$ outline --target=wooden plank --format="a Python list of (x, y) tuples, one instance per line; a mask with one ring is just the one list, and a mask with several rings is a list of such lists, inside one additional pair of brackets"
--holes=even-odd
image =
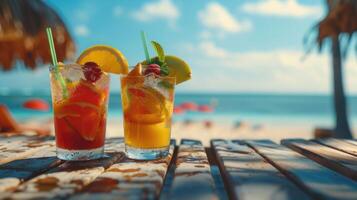
[[(59, 165), (65, 161), (57, 160), (55, 146), (53, 141), (49, 146), (42, 149), (27, 157), (26, 156), (17, 160), (14, 160), (0, 166), (0, 192), (7, 192), (15, 190), (18, 185), (22, 182), (40, 174), (45, 171), (49, 169)], [(0, 145), (14, 146), (14, 143), (18, 145), (29, 139), (29, 137), (21, 136), (15, 136), (17, 137), (12, 137), (0, 138), (3, 139)], [(106, 141), (106, 152), (113, 153), (119, 151), (115, 148), (118, 143), (123, 143), (123, 138), (116, 138), (114, 139), (110, 139)]]
[(50, 170), (41, 175), (31, 179), (18, 187), (15, 192), (11, 194), (10, 199), (42, 199), (65, 198), (81, 189), (93, 181), (97, 177), (105, 171), (105, 169), (109, 167), (116, 162), (124, 158), (124, 153), (120, 149), (121, 143), (112, 141), (106, 145), (111, 145), (111, 149), (118, 149), (117, 152), (109, 152), (104, 158), (96, 160), (89, 161), (73, 162), (66, 162), (62, 164), (57, 167)]
[(11, 191), (15, 190), (18, 185), (22, 182), (40, 174), (45, 171), (56, 166), (64, 162), (56, 158), (56, 152), (54, 146), (50, 146), (36, 152), (31, 156), (9, 162), (0, 166), (0, 192)]
[(176, 169), (175, 169), (173, 182), (169, 194), (168, 199), (198, 199), (206, 200), (213, 199), (218, 199), (215, 189), (214, 181), (211, 175), (210, 167), (206, 153), (204, 147), (200, 141), (194, 140), (182, 140), (178, 150), (177, 158), (175, 164)]
[(2, 138), (1, 142), (2, 141), (0, 149), (0, 164), (2, 164), (30, 156), (30, 155), (35, 153), (43, 149), (54, 145), (54, 141), (52, 140), (48, 140), (52, 138), (25, 137), (23, 136), (20, 136), (16, 137)]
[(10, 143), (17, 141), (21, 141), (25, 140), (29, 138), (33, 138), (35, 137), (21, 135), (5, 136), (0, 133), (0, 147), (5, 144)]
[(13, 146), (17, 146), (23, 142), (29, 139), (29, 137), (23, 136), (16, 136), (8, 137), (0, 136), (0, 160), (3, 156), (4, 157), (1, 153), (8, 149), (9, 147), (11, 148)]
[[(70, 198), (71, 199), (95, 200), (100, 199), (118, 199), (119, 196), (122, 199), (157, 199), (162, 187), (165, 176), (173, 154), (174, 146), (173, 142), (170, 147), (169, 154), (166, 158), (150, 161), (135, 161), (127, 158), (113, 165), (91, 183), (78, 193)], [(120, 147), (124, 150), (124, 144)]]
[(105, 153), (124, 153), (124, 138), (122, 137), (118, 137), (120, 138), (112, 138), (106, 139), (105, 144)]
[(215, 153), (214, 149), (210, 147), (205, 147), (209, 163), (210, 163), (210, 166), (211, 174), (215, 184), (215, 190), (217, 194), (219, 200), (227, 200), (229, 199), (227, 191), (222, 177), (217, 159)]
[(3, 137), (5, 136), (0, 136), (0, 150), (2, 151), (4, 150), (3, 147), (7, 147), (15, 145), (20, 144), (23, 142), (40, 141), (54, 140), (54, 137), (50, 136), (42, 137), (33, 136), (15, 135), (16, 136)]
[(344, 152), (352, 155), (357, 156), (357, 146), (352, 144), (345, 140), (337, 139), (333, 138), (330, 138), (326, 139), (312, 140), (318, 142), (322, 144), (330, 147)]
[(245, 142), (252, 147), (262, 156), (277, 168), (285, 175), (288, 177), (316, 199), (357, 199), (357, 183), (350, 179), (343, 176), (338, 173), (320, 165), (298, 153), (291, 150), (286, 147), (279, 145), (267, 140), (251, 140)]
[(288, 139), (286, 140), (282, 140), (282, 144), (283, 144), (294, 150), (315, 161), (346, 176), (355, 180), (357, 180), (357, 158), (354, 156), (326, 146), (311, 141), (307, 141), (302, 139)]
[(247, 146), (238, 144), (225, 140), (212, 140), (211, 145), (216, 154), (220, 169), (229, 193), (231, 199), (238, 199), (243, 200), (248, 199), (271, 200), (275, 199), (286, 200), (288, 199), (293, 200), (299, 200), (310, 199), (310, 197), (296, 186), (289, 180), (281, 174), (278, 170), (268, 163), (259, 155), (253, 150)]
[(357, 146), (357, 141), (355, 140), (353, 140), (343, 139), (343, 141), (347, 142), (356, 146)]

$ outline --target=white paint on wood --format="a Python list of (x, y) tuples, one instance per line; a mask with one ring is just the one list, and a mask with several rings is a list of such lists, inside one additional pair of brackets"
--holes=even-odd
[(215, 150), (220, 167), (224, 171), (222, 174), (230, 186), (229, 189), (231, 194), (231, 198), (237, 198), (241, 200), (259, 199), (260, 200), (297, 200), (310, 199), (310, 197), (296, 186), (275, 168), (253, 150), (246, 145), (241, 145), (225, 140), (212, 141), (212, 145)]
[(204, 148), (201, 143), (189, 140), (185, 140), (179, 147), (176, 161), (175, 166), (176, 164), (173, 181), (170, 190), (168, 199), (177, 199), (181, 200), (192, 199), (200, 199), (205, 200), (214, 199), (218, 199), (215, 189), (214, 181), (211, 175), (210, 167), (206, 153)]
[(291, 150), (286, 147), (267, 141), (248, 141), (246, 142), (276, 166), (293, 180), (316, 198), (327, 199), (356, 199), (357, 195), (357, 183), (339, 174), (338, 173), (320, 165), (298, 153)]

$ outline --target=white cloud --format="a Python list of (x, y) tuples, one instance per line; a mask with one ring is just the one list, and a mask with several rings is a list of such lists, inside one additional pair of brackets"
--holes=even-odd
[(216, 46), (213, 42), (201, 42), (199, 45), (199, 49), (203, 51), (204, 52), (206, 56), (211, 56), (217, 58), (223, 58), (223, 59), (228, 57), (230, 53), (225, 50)]
[(252, 13), (264, 15), (280, 16), (301, 17), (321, 15), (322, 11), (321, 7), (319, 6), (309, 6), (300, 4), (297, 0), (262, 0), (258, 2), (250, 2), (243, 5), (242, 8), (245, 12)]
[(113, 15), (116, 17), (121, 16), (123, 13), (123, 8), (120, 6), (115, 6), (113, 10)]
[(77, 36), (84, 36), (82, 37), (88, 36), (90, 32), (87, 26), (82, 24), (83, 25), (79, 25), (75, 27), (74, 31)]
[(163, 19), (167, 20), (171, 22), (175, 21), (180, 15), (180, 13), (176, 6), (170, 1), (172, 0), (160, 0), (158, 1), (152, 2), (144, 4), (141, 8), (132, 13), (132, 16), (137, 20), (145, 22), (150, 21), (157, 19)]
[(198, 12), (198, 18), (201, 23), (207, 28), (212, 30), (216, 30), (226, 32), (234, 33), (243, 31), (247, 31), (251, 29), (251, 23), (248, 21), (239, 21), (236, 19), (234, 17), (227, 9), (220, 4), (215, 2), (214, 2), (207, 4), (205, 8), (202, 10)]
[(209, 31), (208, 30), (204, 30), (199, 33), (199, 37), (202, 39), (208, 39), (212, 38), (213, 34)]
[(248, 52), (230, 51), (218, 46), (212, 41), (201, 41), (197, 46), (196, 51), (202, 52), (202, 56), (209, 57), (222, 63), (225, 67), (242, 69), (255, 67), (256, 68), (273, 68), (277, 66), (287, 68), (308, 68), (312, 66), (319, 65), (328, 65), (328, 61), (326, 55), (322, 55), (310, 54), (304, 61), (303, 58), (304, 52), (296, 50), (286, 50), (286, 49), (270, 51), (252, 51)]
[[(193, 79), (183, 85), (181, 90), (192, 91), (207, 91), (236, 92), (271, 92), (304, 93), (308, 92), (313, 93), (330, 93), (331, 89), (331, 72), (330, 55), (326, 54), (309, 54), (306, 59), (302, 60), (304, 52), (299, 50), (293, 50), (281, 49), (269, 51), (250, 51), (246, 52), (236, 51), (231, 51), (221, 47), (217, 46), (214, 42), (205, 40), (196, 45), (188, 44), (180, 47), (182, 53), (180, 56), (186, 59), (191, 66), (193, 71)], [(351, 56), (345, 63), (345, 73), (347, 92), (357, 93), (357, 59)]]
[(89, 15), (90, 15), (88, 11), (87, 10), (87, 9), (78, 10), (80, 9), (76, 10), (75, 15), (74, 13), (76, 20), (83, 22), (88, 21), (90, 17)]

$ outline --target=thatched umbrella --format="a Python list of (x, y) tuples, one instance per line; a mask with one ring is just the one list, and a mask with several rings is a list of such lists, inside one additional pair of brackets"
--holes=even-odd
[(75, 45), (65, 25), (56, 12), (40, 0), (0, 0), (0, 70), (9, 70), (13, 68), (16, 60), (22, 61), (27, 68), (34, 69), (38, 66), (43, 64), (50, 63), (51, 59), (45, 28), (49, 26), (52, 27), (58, 60), (61, 61), (73, 57), (75, 50)]
[(348, 49), (352, 41), (352, 38), (357, 31), (357, 0), (326, 0), (326, 4), (328, 11), (326, 16), (316, 25), (314, 29), (317, 30), (317, 36), (312, 44), (317, 44), (321, 51), (323, 44), (331, 44), (332, 63), (333, 75), (333, 82), (335, 117), (335, 128), (332, 132), (332, 136), (339, 138), (352, 138), (352, 136), (348, 121), (347, 108), (343, 80), (343, 76), (342, 59), (346, 57)]

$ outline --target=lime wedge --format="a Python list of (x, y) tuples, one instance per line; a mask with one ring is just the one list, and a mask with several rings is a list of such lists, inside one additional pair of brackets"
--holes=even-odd
[[(169, 77), (176, 77), (176, 85), (188, 80), (191, 79), (191, 70), (189, 66), (186, 62), (179, 58), (175, 56), (170, 55), (166, 55), (165, 58), (165, 62), (167, 63), (169, 70)], [(155, 57), (151, 59), (157, 59), (159, 58)], [(143, 64), (146, 64), (146, 61), (144, 61)]]
[(191, 79), (191, 70), (189, 66), (186, 62), (179, 58), (174, 56), (168, 55), (166, 56), (165, 57), (165, 61), (167, 64), (169, 68), (169, 74), (168, 76), (172, 77), (176, 77), (176, 84), (179, 84), (190, 79)]

